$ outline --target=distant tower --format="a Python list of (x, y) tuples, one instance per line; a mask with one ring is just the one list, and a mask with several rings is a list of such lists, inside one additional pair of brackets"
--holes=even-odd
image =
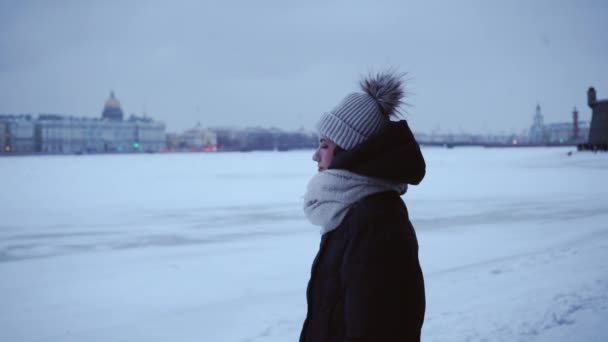
[(597, 100), (596, 96), (596, 92), (594, 88), (590, 87), (587, 92), (588, 104), (592, 111), (592, 116), (588, 140), (588, 144), (596, 146), (602, 149), (606, 149), (608, 146), (608, 100)]
[(592, 87), (591, 86), (588, 90), (587, 94), (588, 104), (589, 107), (593, 108), (597, 100), (596, 97), (596, 92), (594, 88)]
[(111, 91), (109, 99), (106, 102), (102, 114), (102, 118), (112, 120), (122, 121), (124, 116), (122, 111), (120, 102), (116, 98), (113, 91)]
[(578, 140), (579, 136), (579, 131), (578, 112), (575, 106), (572, 113), (573, 117), (573, 123), (572, 140), (574, 141)]
[(544, 127), (544, 121), (543, 117), (541, 113), (541, 108), (539, 104), (537, 104), (534, 119), (534, 125), (541, 127)]
[(539, 104), (537, 104), (533, 124), (530, 129), (530, 133), (529, 135), (531, 143), (536, 144), (545, 143), (544, 130), (545, 132), (543, 117), (541, 113), (541, 108)]

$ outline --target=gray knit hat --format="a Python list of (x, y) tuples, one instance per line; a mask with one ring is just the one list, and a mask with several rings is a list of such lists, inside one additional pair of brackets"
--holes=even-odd
[(404, 93), (402, 86), (402, 75), (390, 71), (382, 73), (370, 74), (359, 83), (364, 93), (357, 92), (347, 95), (332, 111), (324, 113), (317, 124), (318, 133), (325, 136), (345, 150), (352, 149), (372, 136), (382, 132), (390, 121), (390, 117), (399, 113), (398, 108), (401, 104)]

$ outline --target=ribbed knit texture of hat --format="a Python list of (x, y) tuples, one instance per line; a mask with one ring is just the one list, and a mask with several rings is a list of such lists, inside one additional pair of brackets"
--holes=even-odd
[(384, 130), (390, 121), (386, 115), (383, 115), (377, 101), (371, 95), (364, 93), (351, 93), (344, 98), (332, 111), (324, 113), (317, 124), (317, 129), (320, 134), (328, 138), (343, 149), (348, 150), (352, 149), (372, 136), (379, 133)]

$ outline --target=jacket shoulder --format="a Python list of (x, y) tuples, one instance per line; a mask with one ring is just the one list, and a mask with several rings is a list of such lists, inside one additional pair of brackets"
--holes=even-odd
[(348, 242), (348, 257), (352, 260), (385, 258), (381, 255), (389, 254), (417, 253), (418, 247), (417, 237), (409, 219), (406, 207), (398, 193), (394, 192), (384, 192), (365, 197), (354, 205), (343, 222), (343, 234)]
[(354, 204), (351, 208), (348, 214), (350, 223), (368, 223), (374, 226), (385, 224), (401, 224), (403, 219), (408, 219), (407, 209), (399, 194), (392, 191), (388, 191), (370, 195), (363, 198)]

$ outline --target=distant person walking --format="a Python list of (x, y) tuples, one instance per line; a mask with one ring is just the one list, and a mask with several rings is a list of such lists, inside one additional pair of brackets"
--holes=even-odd
[(401, 76), (391, 71), (370, 75), (361, 81), (362, 92), (350, 93), (331, 111), (323, 114), (317, 125), (320, 136), (319, 146), (313, 156), (319, 171), (309, 182), (304, 200), (304, 211), (310, 223), (321, 227), (322, 236), (318, 253), (313, 263), (307, 290), (308, 311), (300, 337), (300, 342), (351, 341), (419, 341), (425, 310), (425, 294), (423, 277), (418, 258), (418, 242), (405, 205), (400, 196), (406, 192), (408, 184), (419, 185), (425, 174), (425, 163), (419, 147), (406, 121), (390, 121), (398, 114), (404, 93)]

